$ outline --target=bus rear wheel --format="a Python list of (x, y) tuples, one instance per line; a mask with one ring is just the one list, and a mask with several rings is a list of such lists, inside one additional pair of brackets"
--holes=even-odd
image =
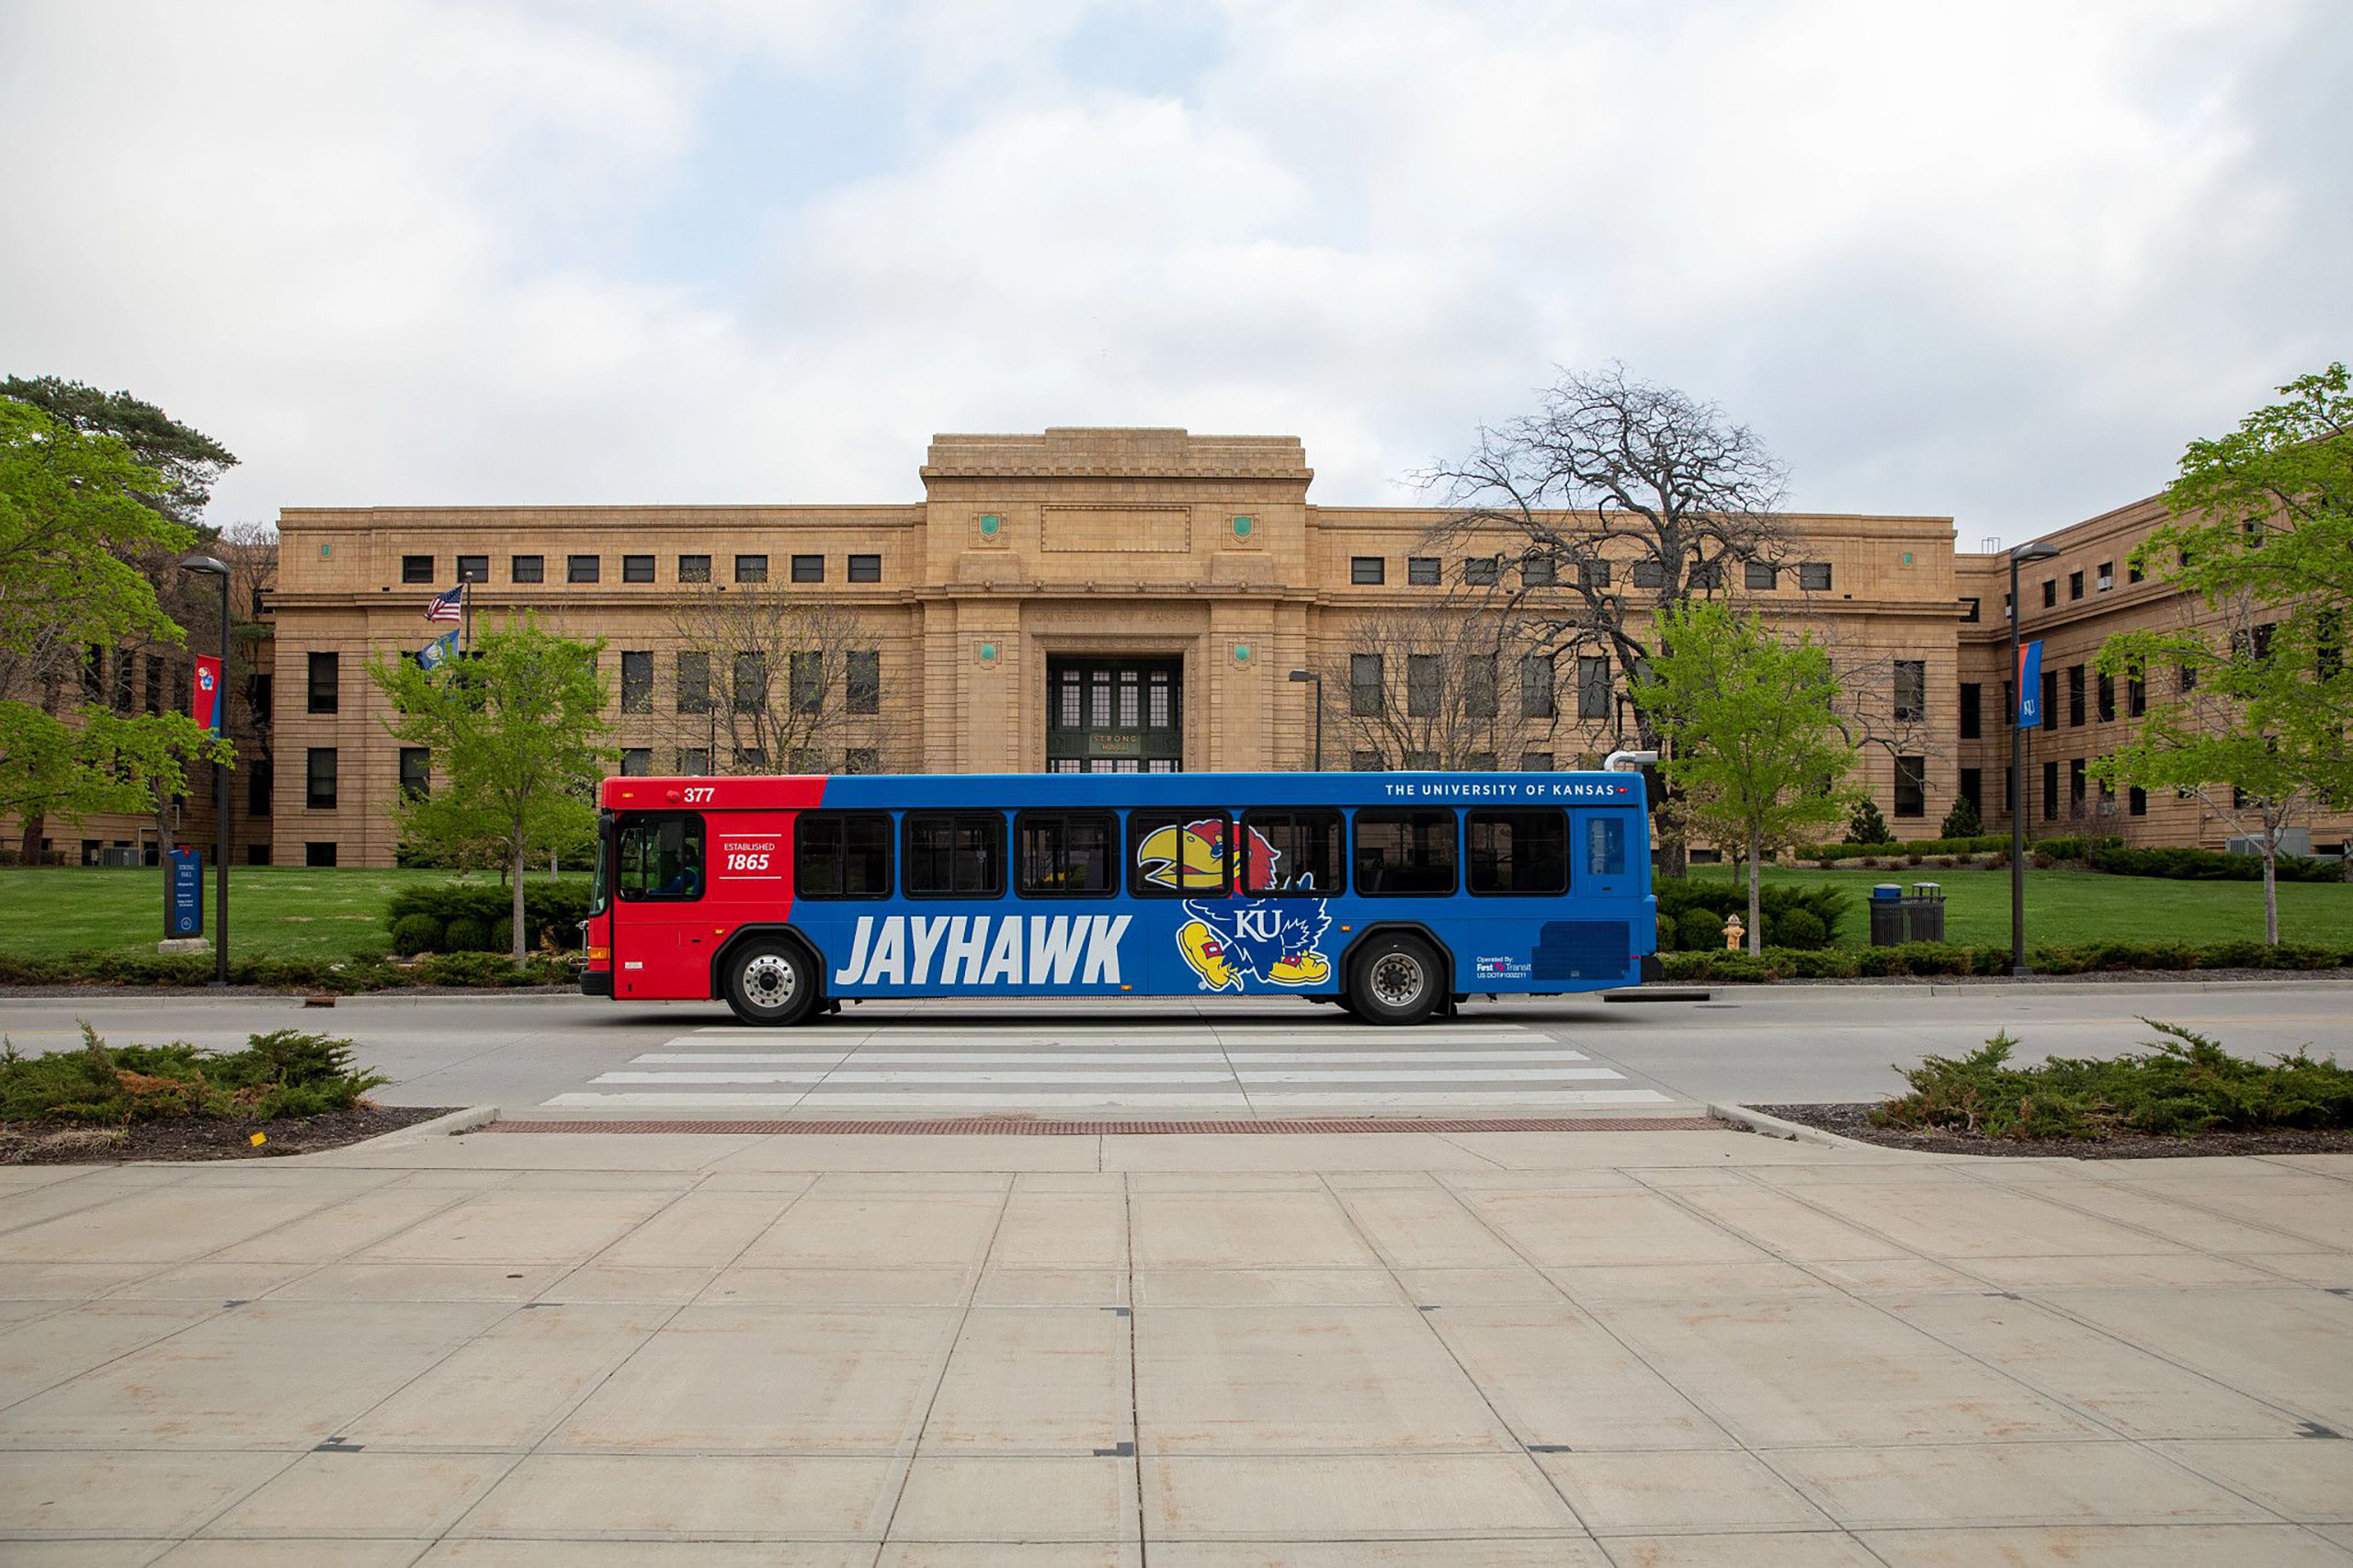
[(1428, 943), (1412, 935), (1380, 936), (1366, 943), (1354, 965), (1347, 994), (1347, 1009), (1365, 1022), (1406, 1025), (1422, 1022), (1437, 1008), (1444, 996), (1438, 957)]
[(817, 1000), (813, 970), (801, 950), (788, 942), (754, 942), (738, 950), (727, 965), (726, 999), (734, 1015), (747, 1025), (781, 1027), (798, 1023), (808, 1015)]

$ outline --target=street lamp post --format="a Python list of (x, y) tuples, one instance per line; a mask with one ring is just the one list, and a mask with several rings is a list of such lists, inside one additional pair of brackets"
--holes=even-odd
[(2016, 977), (2031, 973), (2025, 960), (2024, 871), (2026, 801), (2024, 788), (2025, 727), (2020, 723), (2027, 699), (2019, 653), (2023, 602), (2019, 588), (2019, 564), (2053, 559), (2062, 551), (2047, 542), (2036, 541), (2014, 548), (2009, 553), (2009, 600), (2008, 627), (2012, 693), (2008, 792), (2012, 815), (2011, 890), (2011, 973)]
[(1313, 725), (1313, 770), (1320, 772), (1322, 768), (1322, 700), (1320, 674), (1306, 670), (1292, 670), (1287, 678), (1292, 683), (1312, 683), (1313, 689), (1314, 715)]
[[(231, 841), (228, 767), (225, 750), (215, 764), (215, 945), (216, 961), (215, 986), (226, 987), (229, 975), (229, 864)], [(230, 673), (231, 641), (230, 567), (217, 558), (193, 553), (177, 562), (182, 570), (216, 577), (219, 585), (221, 686), (216, 697), (215, 714), (221, 717), (224, 740), (226, 706), (231, 687)]]

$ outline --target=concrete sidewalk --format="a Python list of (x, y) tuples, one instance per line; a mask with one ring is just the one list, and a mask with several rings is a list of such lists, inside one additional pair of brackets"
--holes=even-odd
[(1336, 1136), (1028, 1138), (481, 1135), (267, 1164), (0, 1171), (0, 1552), (8, 1564), (489, 1565), (1345, 1564), (1508, 1565), (2353, 1564), (2353, 1156), (2129, 1163), (1947, 1160), (1713, 1132), (1399, 1134)]

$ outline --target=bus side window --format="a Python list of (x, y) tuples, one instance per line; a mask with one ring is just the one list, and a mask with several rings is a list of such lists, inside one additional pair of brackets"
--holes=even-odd
[(882, 899), (891, 895), (892, 823), (887, 812), (823, 812), (801, 813), (795, 827), (795, 886), (798, 896), (818, 899)]
[(1597, 813), (1587, 818), (1587, 838), (1585, 871), (1590, 875), (1615, 876), (1623, 874), (1626, 868), (1626, 824), (1621, 817)]
[(1213, 808), (1131, 810), (1128, 814), (1128, 864), (1130, 892), (1138, 897), (1223, 897), (1229, 889), (1229, 846), (1233, 835), (1233, 822), (1224, 812)]
[(910, 897), (995, 899), (1004, 894), (1005, 818), (997, 812), (909, 812), (904, 818), (905, 845), (903, 869), (904, 892)]
[(648, 813), (624, 816), (620, 824), (618, 894), (622, 901), (694, 901), (703, 896), (705, 833), (701, 817), (684, 813)]
[(1371, 896), (1449, 896), (1456, 891), (1457, 817), (1451, 809), (1359, 810), (1355, 813), (1355, 863), (1357, 892)]
[(1279, 810), (1248, 809), (1244, 812), (1240, 839), (1245, 851), (1240, 866), (1245, 893), (1254, 896), (1290, 894), (1323, 897), (1336, 896), (1345, 891), (1342, 816), (1338, 811), (1318, 807)]
[(1118, 823), (1112, 812), (1093, 811), (1057, 812), (1033, 811), (1017, 813), (1015, 830), (1017, 855), (1017, 892), (1023, 897), (1110, 894), (1117, 888), (1112, 865), (1118, 835)]
[(1567, 892), (1569, 884), (1569, 846), (1565, 813), (1558, 809), (1530, 808), (1527, 809), (1473, 809), (1466, 813), (1469, 890), (1475, 894), (1556, 895)]

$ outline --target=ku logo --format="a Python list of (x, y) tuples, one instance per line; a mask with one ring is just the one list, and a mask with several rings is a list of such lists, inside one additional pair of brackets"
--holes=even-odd
[[(1245, 897), (1228, 896), (1226, 872), (1231, 830), (1222, 819), (1210, 818), (1182, 825), (1171, 824), (1153, 831), (1137, 848), (1137, 866), (1145, 880), (1163, 887), (1202, 895), (1184, 901), (1187, 919), (1176, 933), (1179, 951), (1207, 990), (1240, 992), (1247, 979), (1283, 986), (1312, 986), (1328, 980), (1332, 964), (1317, 949), (1331, 922), (1322, 897), (1251, 898), (1246, 892), (1290, 890), (1293, 885), (1280, 864), (1284, 858), (1261, 833), (1247, 830), (1242, 883)], [(1303, 875), (1296, 886), (1302, 892), (1313, 888), (1313, 875)]]

